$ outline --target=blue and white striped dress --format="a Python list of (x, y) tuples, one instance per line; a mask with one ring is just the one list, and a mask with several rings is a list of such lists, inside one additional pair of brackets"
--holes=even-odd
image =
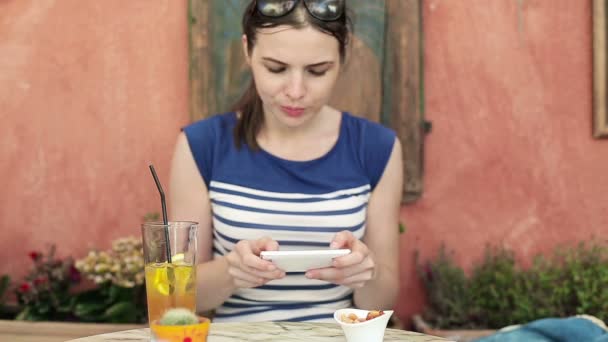
[[(227, 254), (239, 240), (269, 236), (278, 242), (281, 250), (297, 250), (327, 248), (333, 236), (339, 231), (349, 230), (360, 239), (365, 234), (366, 210), (371, 192), (379, 180), (389, 159), (395, 139), (395, 133), (383, 126), (343, 112), (339, 138), (330, 151), (322, 157), (308, 161), (291, 161), (279, 158), (263, 150), (255, 152), (245, 146), (238, 149), (233, 144), (233, 130), (237, 119), (235, 113), (226, 113), (196, 122), (184, 128), (195, 161), (209, 191), (213, 217), (213, 247), (214, 257)], [(306, 278), (303, 273), (288, 273), (286, 277), (256, 288), (240, 289), (216, 310), (214, 322), (247, 321), (329, 321), (335, 309), (352, 307), (352, 290), (344, 286)]]

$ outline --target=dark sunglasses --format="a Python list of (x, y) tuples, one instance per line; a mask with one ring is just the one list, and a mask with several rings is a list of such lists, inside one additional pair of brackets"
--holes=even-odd
[[(345, 0), (302, 0), (308, 12), (314, 17), (323, 21), (334, 21), (341, 17), (344, 11), (344, 4)], [(263, 16), (276, 18), (284, 16), (291, 12), (296, 6), (299, 0), (256, 0), (256, 5), (257, 9)]]

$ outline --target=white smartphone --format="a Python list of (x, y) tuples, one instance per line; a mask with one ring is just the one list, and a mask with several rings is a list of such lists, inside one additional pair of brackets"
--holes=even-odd
[(271, 261), (279, 268), (287, 272), (305, 272), (311, 269), (329, 267), (332, 265), (332, 260), (337, 257), (346, 255), (352, 252), (350, 249), (324, 249), (322, 250), (283, 251), (262, 251), (260, 255), (262, 259)]

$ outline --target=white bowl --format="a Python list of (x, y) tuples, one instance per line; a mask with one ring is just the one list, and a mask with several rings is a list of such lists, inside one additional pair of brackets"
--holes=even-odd
[(348, 314), (353, 313), (360, 318), (365, 318), (369, 311), (356, 309), (342, 309), (335, 311), (334, 318), (342, 328), (347, 341), (348, 342), (382, 342), (387, 324), (393, 312), (392, 310), (384, 310), (384, 314), (380, 316), (364, 322), (354, 323), (346, 323), (341, 321), (342, 314)]

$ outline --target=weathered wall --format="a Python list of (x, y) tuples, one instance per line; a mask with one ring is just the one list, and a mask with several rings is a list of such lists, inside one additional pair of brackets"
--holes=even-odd
[(425, 195), (417, 204), (403, 209), (402, 217), (410, 229), (402, 238), (402, 292), (398, 307), (399, 315), (406, 316), (420, 310), (422, 303), (420, 284), (415, 280), (413, 251), (420, 251), (422, 261), (436, 255), (441, 242), (454, 251), (458, 262), (467, 268), (481, 256), (487, 243), (501, 243), (514, 250), (520, 259), (527, 260), (536, 253), (551, 251), (554, 246), (602, 236), (608, 228), (608, 140), (593, 140), (591, 136), (592, 110), (592, 62), (591, 1), (551, 0), (452, 1), (446, 0), (424, 0), (426, 112), (428, 120), (433, 121), (433, 131), (426, 139)]
[(97, 1), (9, 0), (0, 2), (0, 117), (2, 124), (0, 139), (0, 203), (0, 227), (2, 234), (0, 245), (0, 273), (23, 274), (24, 268), (31, 266), (26, 252), (43, 248), (46, 244), (56, 243), (60, 254), (81, 257), (89, 247), (107, 248), (111, 239), (126, 235), (139, 235), (139, 224), (144, 213), (160, 210), (159, 198), (148, 169), (148, 162), (154, 162), (162, 180), (166, 181), (174, 141), (180, 126), (188, 122), (188, 97), (186, 1)]

